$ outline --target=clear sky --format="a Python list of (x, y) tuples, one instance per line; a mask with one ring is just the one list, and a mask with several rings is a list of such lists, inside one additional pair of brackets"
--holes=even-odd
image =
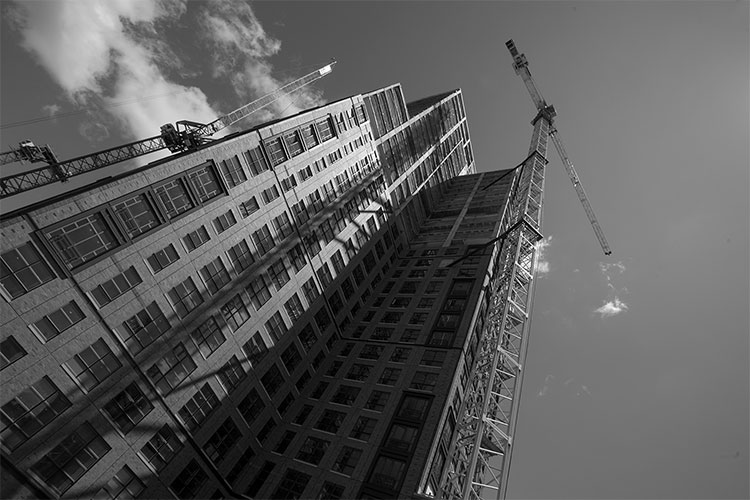
[[(534, 107), (503, 43), (511, 37), (529, 60), (531, 71), (545, 97), (559, 111), (556, 123), (614, 253), (604, 257), (557, 155), (551, 147), (545, 193), (544, 233), (549, 237), (537, 290), (509, 494), (512, 498), (748, 498), (749, 404), (749, 170), (749, 3), (745, 1), (669, 2), (285, 2), (237, 4), (112, 1), (96, 5), (2, 2), (2, 135), (0, 146), (5, 150), (24, 138), (51, 145), (61, 159), (157, 134), (159, 124), (180, 119), (206, 120), (334, 57), (339, 61), (335, 71), (297, 101), (274, 108), (276, 114), (399, 82), (409, 100), (460, 87), (463, 91), (478, 170), (513, 167), (527, 155)], [(4, 126), (54, 113), (79, 113), (23, 126)], [(4, 200), (3, 210), (18, 202)]]

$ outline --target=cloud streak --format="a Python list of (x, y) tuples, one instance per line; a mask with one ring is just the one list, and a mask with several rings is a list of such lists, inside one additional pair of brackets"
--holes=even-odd
[(537, 244), (537, 254), (536, 277), (543, 278), (547, 276), (551, 270), (547, 252), (552, 240), (552, 236), (550, 235), (540, 240)]
[(613, 282), (613, 275), (622, 275), (626, 270), (625, 265), (620, 261), (613, 263), (599, 263), (600, 270), (605, 277), (608, 291), (607, 296), (604, 300), (601, 306), (593, 311), (595, 314), (599, 314), (602, 319), (612, 317), (627, 311), (629, 308), (628, 304), (621, 299), (620, 295), (628, 293), (627, 287), (616, 288)]

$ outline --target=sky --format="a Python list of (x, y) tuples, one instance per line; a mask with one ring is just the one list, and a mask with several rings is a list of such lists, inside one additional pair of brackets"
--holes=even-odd
[[(336, 57), (336, 70), (297, 98), (279, 104), (258, 120), (400, 82), (408, 101), (461, 87), (478, 171), (513, 167), (527, 156), (535, 109), (503, 43), (512, 38), (529, 60), (529, 67), (545, 99), (557, 108), (556, 125), (614, 253), (604, 256), (552, 144), (545, 184), (544, 255), (538, 276), (526, 370), (509, 485), (509, 498), (748, 498), (750, 398), (750, 241), (749, 67), (750, 5), (749, 1), (591, 2), (239, 2), (161, 3), (122, 1), (99, 3), (2, 2), (0, 106), (2, 110), (0, 146), (5, 151), (24, 139), (50, 145), (60, 158), (69, 158), (158, 134), (159, 125), (181, 119), (210, 120)], [(0, 205), (4, 212), (22, 202), (11, 198)], [(59, 185), (34, 197), (59, 193)]]

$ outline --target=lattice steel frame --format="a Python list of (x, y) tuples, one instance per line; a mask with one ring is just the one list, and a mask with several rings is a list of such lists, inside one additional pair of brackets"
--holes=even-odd
[(534, 275), (538, 258), (538, 242), (542, 239), (541, 226), (546, 153), (552, 118), (543, 109), (532, 122), (534, 126), (528, 158), (516, 172), (511, 189), (512, 195), (510, 204), (503, 216), (498, 241), (493, 252), (493, 276), (490, 286), (490, 305), (471, 378), (461, 409), (441, 481), (440, 492), (442, 498), (459, 499), (484, 499), (486, 490), (495, 492), (497, 498), (504, 498), (507, 492), (507, 482), (521, 391), (523, 371), (528, 343), (530, 317), (533, 295)]

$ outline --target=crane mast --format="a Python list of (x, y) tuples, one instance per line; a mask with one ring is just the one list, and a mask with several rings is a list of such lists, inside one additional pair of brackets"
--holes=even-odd
[(336, 60), (332, 62), (285, 85), (268, 94), (206, 124), (184, 120), (178, 121), (176, 125), (168, 124), (162, 126), (160, 135), (60, 162), (56, 158), (49, 148), (35, 146), (29, 141), (22, 142), (19, 148), (0, 154), (0, 164), (23, 160), (32, 162), (43, 161), (50, 165), (0, 178), (0, 198), (6, 198), (39, 187), (57, 182), (66, 182), (69, 178), (164, 149), (174, 152), (193, 150), (210, 141), (211, 135), (239, 121), (276, 101), (281, 97), (308, 85), (331, 72)]

